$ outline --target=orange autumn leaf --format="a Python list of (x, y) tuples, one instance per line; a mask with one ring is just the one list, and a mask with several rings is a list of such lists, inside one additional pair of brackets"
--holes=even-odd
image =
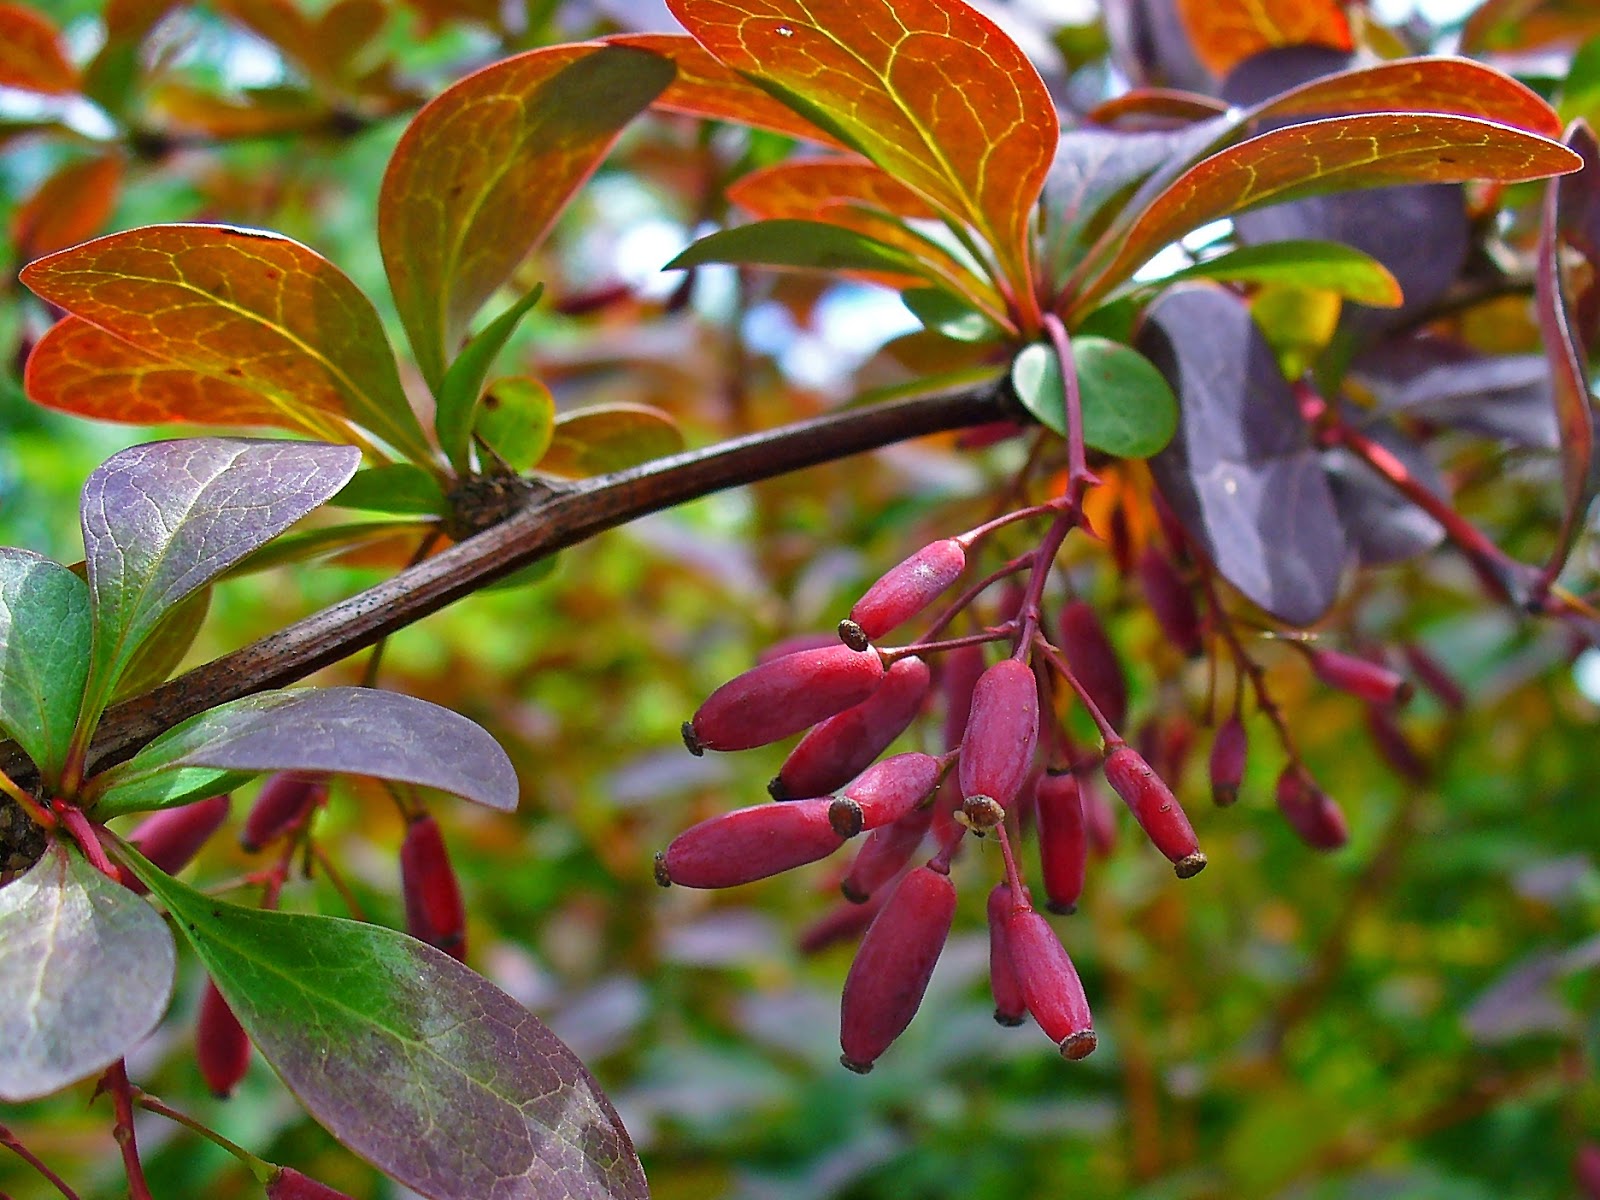
[(109, 154), (68, 164), (49, 177), (12, 215), (12, 238), (21, 259), (28, 260), (91, 238), (106, 224), (115, 208), (123, 174), (121, 155)]
[(69, 59), (56, 27), (31, 7), (0, 2), (0, 85), (41, 93), (56, 94), (74, 91), (78, 86), (78, 72)]
[(1313, 44), (1348, 51), (1352, 46), (1350, 27), (1338, 0), (1177, 0), (1178, 14), (1188, 32), (1195, 53), (1205, 67), (1221, 78), (1241, 61), (1263, 51), (1277, 47)]

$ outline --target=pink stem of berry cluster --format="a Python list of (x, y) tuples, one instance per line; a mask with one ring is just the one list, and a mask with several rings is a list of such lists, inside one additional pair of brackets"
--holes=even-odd
[(136, 1140), (131, 1086), (127, 1077), (125, 1060), (118, 1060), (105, 1074), (101, 1084), (111, 1094), (116, 1117), (114, 1136), (120, 1148), (129, 1185), (129, 1200), (154, 1200), (143, 1173)]

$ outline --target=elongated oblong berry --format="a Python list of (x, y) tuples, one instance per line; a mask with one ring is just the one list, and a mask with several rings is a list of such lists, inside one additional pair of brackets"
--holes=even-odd
[(1448, 709), (1459, 712), (1466, 707), (1467, 699), (1465, 691), (1459, 682), (1446, 666), (1421, 646), (1414, 643), (1408, 643), (1402, 648), (1406, 663), (1412, 675)]
[(1378, 663), (1356, 656), (1326, 649), (1314, 649), (1309, 652), (1313, 673), (1326, 685), (1376, 705), (1396, 705), (1404, 703), (1412, 694), (1412, 685), (1401, 676)]
[(925, 865), (912, 870), (900, 881), (867, 931), (849, 970), (841, 998), (841, 1062), (854, 1072), (865, 1073), (914, 1018), (955, 918), (956, 892), (948, 875)]
[(833, 792), (857, 777), (909, 726), (923, 706), (931, 686), (931, 670), (922, 659), (912, 656), (895, 661), (886, 671), (881, 685), (865, 700), (815, 726), (797, 743), (768, 789), (778, 799), (818, 796)]
[(1220, 726), (1214, 738), (1209, 761), (1211, 790), (1214, 803), (1223, 808), (1236, 803), (1246, 764), (1248, 751), (1247, 733), (1240, 718), (1235, 714)]
[(270, 1176), (266, 1185), (266, 1200), (354, 1200), (349, 1195), (326, 1185), (290, 1167), (280, 1167)]
[(1391, 706), (1368, 704), (1366, 708), (1366, 722), (1371, 739), (1386, 763), (1401, 777), (1413, 783), (1425, 783), (1431, 775), (1431, 768), (1399, 723)]
[(846, 841), (830, 823), (831, 796), (779, 804), (769, 803), (736, 810), (707, 819), (679, 834), (656, 859), (656, 878), (662, 885), (675, 884), (693, 888), (725, 888), (753, 882), (826, 857)]
[(872, 830), (892, 823), (907, 815), (929, 798), (938, 785), (942, 769), (939, 758), (919, 752), (909, 752), (894, 756), (870, 767), (840, 792), (840, 798), (853, 803), (861, 814), (862, 828)]
[(933, 819), (932, 807), (926, 807), (915, 810), (891, 824), (873, 830), (864, 840), (849, 870), (841, 882), (840, 889), (847, 900), (857, 904), (865, 903), (898, 875), (917, 851), (928, 831)]
[(1082, 1059), (1098, 1045), (1088, 1002), (1080, 980), (1068, 954), (1045, 918), (1032, 908), (1014, 906), (1006, 919), (1006, 943), (1027, 1010), (1067, 1059)]
[(987, 666), (982, 645), (969, 645), (953, 649), (944, 655), (940, 664), (939, 683), (945, 710), (943, 730), (943, 745), (946, 750), (952, 750), (961, 744), (968, 723), (974, 689)]
[(1202, 870), (1206, 863), (1189, 820), (1169, 787), (1135, 750), (1124, 745), (1117, 747), (1107, 756), (1103, 768), (1106, 779), (1128, 807), (1153, 844), (1172, 862), (1179, 878), (1188, 878)]
[(927, 545), (900, 563), (875, 582), (850, 610), (850, 618), (869, 639), (878, 639), (922, 611), (961, 575), (966, 565), (965, 548), (956, 539), (944, 539)]
[(799, 934), (796, 944), (800, 953), (807, 955), (817, 954), (837, 944), (859, 938), (870, 925), (888, 894), (887, 890), (880, 890), (861, 905), (841, 900), (809, 925)]
[(962, 741), (958, 771), (962, 797), (989, 796), (1006, 809), (1015, 802), (1031, 767), (1039, 730), (1039, 699), (1037, 682), (1030, 665), (1016, 659), (1005, 659), (986, 670), (974, 687), (970, 713)]
[(466, 913), (457, 878), (438, 824), (429, 814), (409, 823), (400, 851), (401, 878), (408, 933), (463, 961), (466, 953)]
[(1189, 658), (1199, 657), (1203, 650), (1203, 642), (1200, 618), (1190, 589), (1173, 562), (1153, 546), (1147, 548), (1138, 560), (1137, 571), (1144, 597), (1164, 635)]
[(302, 772), (278, 772), (268, 777), (262, 786), (247, 816), (240, 835), (240, 844), (247, 851), (255, 852), (295, 829), (311, 810), (327, 800), (328, 784), (325, 775)]
[(1115, 650), (1093, 607), (1085, 601), (1069, 602), (1060, 613), (1060, 645), (1072, 672), (1110, 725), (1120, 728), (1127, 717), (1127, 690), (1124, 672)]
[(1011, 958), (1006, 935), (1007, 921), (1014, 904), (1012, 891), (1008, 883), (1003, 880), (990, 891), (987, 903), (987, 916), (989, 935), (989, 957), (991, 990), (995, 1001), (994, 1020), (1005, 1027), (1023, 1024), (1027, 1009)]
[[(227, 818), (231, 799), (225, 794), (157, 812), (141, 821), (128, 835), (129, 841), (150, 861), (168, 874), (174, 874), (188, 864)], [(140, 895), (146, 892), (144, 885), (130, 875), (125, 877), (125, 884)]]
[(818, 649), (799, 651), (765, 662), (723, 684), (704, 702), (682, 730), (686, 744), (697, 755), (705, 749), (732, 751), (764, 745), (805, 729), (869, 698), (882, 682), (886, 670), (877, 651), (858, 652), (839, 644)]
[(1083, 890), (1088, 848), (1088, 836), (1078, 781), (1071, 773), (1046, 774), (1039, 782), (1035, 795), (1035, 813), (1042, 880), (1048, 908), (1053, 912), (1064, 914), (1074, 912)]
[(213, 982), (208, 979), (199, 1010), (196, 1029), (196, 1060), (207, 1086), (214, 1096), (224, 1098), (230, 1096), (247, 1071), (251, 1054), (251, 1045), (241, 1025)]
[(1276, 790), (1277, 805), (1290, 827), (1305, 844), (1314, 849), (1328, 851), (1339, 849), (1347, 843), (1349, 835), (1348, 825), (1341, 809), (1328, 795), (1310, 781), (1291, 765), (1280, 775)]

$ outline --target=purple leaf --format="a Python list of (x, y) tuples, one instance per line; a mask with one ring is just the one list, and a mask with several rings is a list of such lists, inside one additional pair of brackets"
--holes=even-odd
[(1549, 369), (1543, 354), (1486, 355), (1445, 337), (1425, 336), (1385, 339), (1360, 355), (1350, 366), (1349, 377), (1374, 396), (1380, 409), (1536, 449), (1555, 450), (1559, 437), (1551, 394)]
[[(1429, 551), (1442, 541), (1446, 531), (1429, 515), (1409, 500), (1357, 457), (1340, 447), (1324, 451), (1321, 458), (1346, 535), (1362, 566), (1380, 566), (1401, 561)], [(1380, 417), (1362, 425), (1361, 432), (1395, 456), (1421, 484), (1442, 497), (1447, 496), (1443, 478), (1421, 447)]]
[(173, 939), (162, 919), (149, 904), (87, 863), (77, 851), (55, 842), (27, 873), (0, 890), (0, 1067), (0, 1101), (19, 1102), (44, 1096), (107, 1068), (156, 1027), (167, 1007), (176, 966)]
[(1250, 600), (1290, 625), (1310, 625), (1330, 607), (1350, 553), (1322, 467), (1291, 391), (1245, 305), (1220, 287), (1187, 283), (1166, 291), (1150, 308), (1138, 346), (1164, 373), (1180, 399), (1181, 419), (1173, 444), (1149, 461), (1158, 485), (1186, 528), (1223, 576)]
[(96, 818), (178, 804), (262, 772), (296, 770), (365, 775), (442, 790), (501, 811), (515, 810), (519, 788), (513, 766), (497, 742), (474, 722), (438, 705), (399, 693), (359, 687), (327, 687), (267, 692), (230, 702), (188, 720), (157, 738), (132, 758), (93, 780)]
[(148, 443), (115, 454), (92, 473), (82, 492), (81, 515), (95, 632), (83, 713), (91, 722), (103, 707), (140, 644), (167, 609), (277, 535), (337, 492), (352, 477), (361, 456), (356, 447), (220, 437)]
[(400, 1182), (433, 1200), (643, 1200), (649, 1194), (637, 1157), (617, 1114), (581, 1061), (541, 1022), (509, 996), (443, 952), (391, 929), (344, 919), (266, 911), (223, 903), (192, 890), (128, 852), (136, 873), (171, 912), (252, 1041), (306, 1108), (339, 1141)]

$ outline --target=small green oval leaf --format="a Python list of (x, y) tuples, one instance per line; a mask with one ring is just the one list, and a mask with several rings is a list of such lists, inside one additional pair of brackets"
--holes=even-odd
[(0, 548), (0, 728), (27, 752), (48, 782), (59, 778), (84, 689), (91, 636), (89, 592), (82, 579), (56, 562), (23, 549)]
[(719, 231), (691, 245), (662, 269), (671, 270), (706, 264), (737, 264), (831, 271), (856, 270), (923, 277), (927, 274), (914, 257), (884, 242), (838, 225), (795, 219), (776, 219), (756, 222)]
[(474, 433), (505, 466), (516, 472), (527, 470), (540, 461), (551, 446), (556, 422), (555, 399), (543, 381), (528, 377), (508, 377), (496, 381), (486, 388), (478, 406)]
[[(1160, 372), (1141, 354), (1124, 345), (1098, 337), (1082, 336), (1072, 339), (1072, 353), (1078, 374), (1086, 445), (1106, 453), (1125, 458), (1149, 458), (1165, 447), (1176, 430), (1178, 411), (1176, 398)], [(1042, 424), (1065, 437), (1064, 391), (1054, 349), (1040, 342), (1022, 349), (1012, 367), (1013, 386), (1021, 402)]]
[(929, 330), (955, 341), (976, 343), (994, 340), (1000, 332), (993, 322), (962, 300), (939, 288), (913, 288), (901, 292), (902, 303)]
[(449, 508), (437, 475), (411, 463), (394, 463), (358, 471), (342, 489), (331, 498), (330, 505), (358, 510), (400, 514), (441, 515)]
[(565, 414), (556, 422), (550, 447), (538, 466), (542, 473), (573, 477), (583, 477), (619, 471), (678, 452), (683, 449), (682, 433), (669, 415), (646, 405), (620, 404), (598, 405)]

